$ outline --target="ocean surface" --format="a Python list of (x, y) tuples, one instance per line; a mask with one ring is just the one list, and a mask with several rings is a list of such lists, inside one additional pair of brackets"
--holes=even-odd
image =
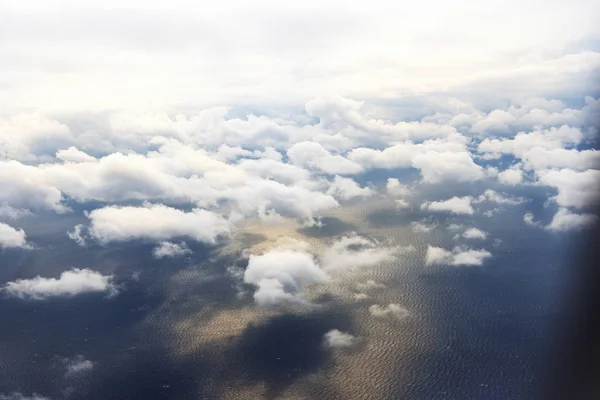
[[(213, 247), (188, 242), (193, 254), (183, 258), (157, 260), (152, 257), (153, 243), (132, 242), (79, 247), (64, 233), (86, 218), (45, 215), (18, 221), (38, 248), (27, 251), (4, 250), (0, 255), (0, 283), (42, 275), (49, 278), (76, 266), (114, 274), (121, 293), (108, 299), (104, 293), (36, 301), (1, 297), (0, 306), (0, 393), (36, 394), (52, 399), (484, 399), (530, 399), (536, 395), (553, 360), (553, 339), (565, 315), (577, 235), (559, 235), (523, 226), (522, 217), (532, 204), (512, 206), (490, 217), (438, 217), (438, 228), (428, 233), (412, 232), (409, 223), (426, 217), (417, 210), (403, 214), (385, 204), (376, 203), (345, 208), (324, 218), (321, 228), (247, 226), (229, 241)], [(262, 309), (253, 304), (252, 291), (227, 272), (228, 267), (244, 268), (243, 248), (266, 248), (279, 237), (288, 236), (308, 240), (316, 249), (349, 232), (370, 236), (388, 245), (415, 247), (395, 261), (351, 274), (340, 274), (334, 283), (306, 288), (306, 297), (319, 306), (311, 308)], [(456, 244), (445, 227), (458, 222), (487, 231), (490, 237), (479, 245), (494, 254), (480, 267), (425, 266), (424, 255), (428, 244), (450, 248)], [(360, 344), (353, 349), (333, 350), (322, 348), (323, 335), (333, 328), (361, 337)], [(399, 303), (411, 313), (404, 319), (377, 319), (368, 313), (369, 305)], [(95, 363), (90, 373), (65, 376), (65, 359), (80, 355)], [(359, 285), (371, 279), (386, 287), (365, 292), (369, 298), (356, 299)], [(540, 206), (533, 211), (541, 218), (554, 212)]]

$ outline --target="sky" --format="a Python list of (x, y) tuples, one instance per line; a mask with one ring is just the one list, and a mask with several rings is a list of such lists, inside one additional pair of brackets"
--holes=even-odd
[[(340, 310), (359, 303), (363, 314), (350, 314), (353, 319), (369, 318), (396, 326), (420, 313), (397, 298), (378, 303), (374, 294), (394, 284), (364, 273), (415, 259), (426, 270), (484, 269), (502, 257), (498, 253), (513, 250), (506, 232), (560, 242), (585, 233), (599, 218), (593, 211), (600, 201), (600, 153), (594, 148), (600, 115), (600, 31), (593, 11), (594, 1), (422, 1), (398, 5), (391, 2), (305, 1), (298, 3), (221, 1), (214, 4), (179, 1), (107, 1), (4, 1), (0, 8), (0, 194), (0, 300), (25, 307), (91, 296), (108, 307), (148, 273), (122, 259), (99, 262), (128, 249), (154, 266), (186, 265), (167, 274), (170, 293), (186, 292), (185, 273), (205, 285), (215, 273), (230, 284), (212, 321), (221, 336), (244, 337), (251, 324), (261, 320), (269, 333), (271, 318), (317, 318), (322, 311), (321, 300), (332, 293), (343, 293)], [(68, 382), (60, 396), (78, 399), (85, 384), (71, 378), (96, 373), (103, 366), (76, 351), (56, 357)], [(315, 335), (330, 352), (357, 352), (369, 343), (369, 335), (350, 332), (351, 324), (343, 322)], [(15, 377), (0, 379), (0, 400), (60, 398), (16, 381)], [(194, 347), (186, 333), (178, 353)], [(288, 396), (270, 388), (264, 397)], [(196, 311), (204, 316), (205, 302)], [(223, 399), (236, 395), (220, 392)]]

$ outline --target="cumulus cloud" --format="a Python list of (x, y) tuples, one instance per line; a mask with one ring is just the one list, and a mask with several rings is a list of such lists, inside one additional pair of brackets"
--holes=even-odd
[(366, 187), (362, 188), (356, 182), (350, 178), (344, 178), (336, 175), (327, 192), (327, 194), (334, 196), (343, 200), (349, 200), (358, 197), (368, 197), (373, 195), (374, 191), (370, 188)]
[(407, 317), (411, 314), (407, 309), (395, 303), (391, 303), (386, 306), (377, 305), (373, 305), (369, 307), (369, 313), (373, 316), (377, 318), (381, 318), (402, 319)]
[(372, 290), (381, 289), (386, 287), (386, 285), (381, 283), (376, 282), (373, 280), (368, 280), (364, 283), (361, 283), (357, 284), (357, 288), (361, 290)]
[(482, 265), (485, 259), (489, 258), (493, 255), (484, 249), (476, 250), (460, 247), (455, 247), (451, 252), (442, 248), (429, 245), (426, 254), (425, 261), (426, 265), (430, 265), (437, 264), (441, 265), (468, 266), (478, 266)]
[(487, 233), (483, 231), (476, 228), (468, 228), (462, 235), (464, 238), (469, 239), (479, 239), (483, 240), (487, 238)]
[(358, 164), (339, 155), (333, 155), (320, 144), (312, 142), (300, 142), (291, 147), (287, 152), (288, 157), (295, 165), (332, 175), (338, 174), (342, 175), (355, 174), (362, 172), (363, 168)]
[(408, 185), (401, 184), (398, 179), (394, 178), (388, 178), (386, 188), (388, 194), (393, 197), (406, 197), (411, 195), (411, 190)]
[(161, 258), (178, 257), (189, 254), (191, 254), (191, 250), (187, 246), (186, 242), (176, 243), (165, 241), (161, 241), (153, 250), (153, 254), (154, 258), (160, 259)]
[(507, 185), (517, 185), (523, 182), (523, 171), (517, 165), (516, 167), (512, 167), (503, 171), (499, 172), (497, 177), (500, 182)]
[(358, 338), (348, 333), (343, 332), (337, 329), (333, 329), (324, 334), (323, 343), (325, 347), (332, 348), (346, 348), (355, 346), (359, 340)]
[(0, 248), (29, 248), (30, 246), (27, 242), (26, 235), (25, 231), (21, 229), (17, 229), (7, 224), (0, 222)]
[(61, 150), (56, 153), (56, 158), (66, 162), (73, 162), (77, 163), (86, 162), (91, 162), (96, 161), (96, 158), (80, 150), (73, 146), (72, 146), (65, 150)]
[(218, 214), (202, 209), (197, 209), (187, 212), (160, 204), (147, 204), (139, 207), (129, 206), (109, 206), (91, 211), (88, 215), (90, 222), (89, 235), (101, 243), (136, 239), (163, 240), (179, 237), (188, 237), (192, 239), (210, 244), (215, 244), (218, 238), (228, 234), (230, 227), (228, 221)]
[(490, 189), (486, 189), (480, 196), (473, 200), (473, 203), (479, 203), (488, 202), (505, 205), (517, 205), (526, 201), (522, 198), (515, 198), (507, 196)]
[(324, 251), (320, 258), (323, 268), (328, 271), (351, 270), (358, 268), (371, 267), (393, 259), (401, 253), (414, 250), (412, 247), (408, 248), (395, 248), (382, 246), (374, 240), (362, 236), (355, 235), (351, 236), (347, 236), (335, 241), (331, 246)]
[(289, 303), (296, 304), (308, 304), (302, 295), (302, 287), (307, 284), (324, 283), (329, 281), (329, 276), (319, 266), (312, 255), (303, 251), (283, 250), (275, 249), (260, 255), (250, 255), (248, 265), (244, 273), (244, 281), (257, 287), (254, 296), (256, 303), (262, 306), (271, 306)]
[(471, 203), (473, 199), (471, 196), (459, 197), (455, 196), (449, 199), (441, 201), (425, 202), (421, 205), (421, 209), (437, 212), (447, 212), (455, 214), (466, 214), (470, 215), (475, 213)]
[(3, 291), (9, 296), (23, 299), (44, 300), (54, 297), (70, 297), (85, 293), (98, 292), (104, 292), (110, 295), (115, 295), (118, 291), (117, 287), (113, 282), (113, 275), (102, 275), (101, 273), (88, 269), (78, 269), (76, 268), (69, 271), (62, 272), (59, 278), (45, 278), (40, 276), (30, 279), (19, 279), (13, 282), (9, 282), (3, 287)]
[(545, 228), (552, 231), (560, 231), (581, 230), (594, 224), (598, 220), (598, 216), (590, 213), (577, 214), (572, 212), (565, 208), (560, 208), (554, 216), (551, 222)]
[(591, 205), (596, 204), (600, 198), (600, 170), (588, 170), (580, 172), (568, 169), (554, 170), (544, 171), (539, 173), (539, 183), (556, 188), (559, 193), (553, 198), (559, 206), (581, 208)]
[(67, 359), (63, 360), (65, 364), (66, 370), (65, 376), (70, 377), (81, 374), (85, 373), (92, 370), (95, 364), (92, 361), (88, 360), (82, 355), (78, 355), (71, 359)]
[(410, 223), (412, 230), (419, 233), (427, 233), (434, 229), (435, 229), (436, 225), (435, 223), (431, 223), (429, 224), (424, 222), (414, 221)]

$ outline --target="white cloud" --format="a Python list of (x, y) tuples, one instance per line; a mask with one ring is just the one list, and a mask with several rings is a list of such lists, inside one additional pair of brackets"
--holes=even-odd
[(360, 165), (339, 155), (333, 155), (318, 143), (312, 142), (300, 142), (291, 147), (287, 152), (288, 157), (295, 165), (332, 175), (339, 174), (344, 175), (361, 173), (363, 169)]
[(357, 284), (357, 288), (361, 290), (373, 290), (385, 288), (387, 286), (384, 284), (375, 282), (374, 280), (368, 280), (364, 283), (361, 283)]
[(40, 276), (30, 279), (20, 279), (13, 282), (9, 282), (3, 287), (3, 291), (10, 296), (17, 297), (23, 299), (44, 300), (53, 297), (71, 297), (82, 293), (99, 292), (105, 292), (111, 295), (117, 294), (117, 288), (113, 282), (113, 275), (102, 275), (101, 273), (87, 269), (75, 269), (68, 271), (62, 272), (59, 278), (44, 278)]
[(413, 231), (421, 233), (427, 233), (436, 228), (436, 224), (433, 223), (429, 224), (422, 222), (414, 221), (412, 222), (411, 223), (411, 227)]
[(248, 265), (244, 273), (244, 282), (255, 285), (257, 289), (254, 294), (255, 301), (262, 306), (270, 306), (288, 303), (303, 304), (307, 303), (302, 294), (302, 286), (306, 284), (323, 283), (329, 281), (329, 277), (318, 265), (311, 254), (302, 251), (284, 250), (275, 249), (260, 255), (250, 255)]
[(590, 213), (578, 214), (570, 212), (567, 208), (560, 208), (554, 216), (550, 224), (546, 226), (546, 229), (553, 231), (561, 231), (580, 230), (590, 226), (598, 220), (598, 216)]
[(386, 188), (388, 194), (393, 197), (405, 197), (410, 196), (412, 192), (408, 185), (405, 185), (399, 182), (399, 180), (395, 178), (388, 178)]
[(479, 239), (483, 240), (487, 238), (487, 233), (483, 231), (476, 228), (469, 228), (464, 232), (462, 236), (467, 239)]
[(469, 215), (474, 214), (474, 210), (471, 204), (473, 198), (469, 196), (461, 197), (455, 196), (447, 200), (442, 201), (424, 202), (421, 206), (422, 209), (437, 212), (447, 212), (455, 214), (467, 214)]
[(107, 243), (115, 241), (123, 241), (135, 239), (164, 240), (180, 237), (188, 237), (192, 239), (214, 245), (219, 237), (227, 235), (230, 229), (228, 221), (221, 216), (212, 212), (200, 209), (195, 209), (189, 212), (183, 211), (160, 204), (145, 204), (140, 207), (126, 206), (122, 207), (116, 206), (109, 206), (91, 211), (88, 215), (90, 222), (89, 235), (101, 243)]
[(28, 216), (32, 215), (31, 211), (26, 209), (22, 209), (11, 207), (8, 203), (4, 202), (5, 203), (0, 204), (0, 219), (9, 220), (14, 220)]
[(153, 256), (158, 259), (162, 258), (177, 257), (183, 256), (189, 254), (191, 254), (191, 250), (188, 248), (186, 243), (184, 242), (179, 243), (179, 244), (166, 241), (161, 241), (153, 250)]
[(351, 178), (344, 178), (336, 175), (328, 190), (327, 189), (327, 194), (344, 200), (349, 200), (358, 197), (368, 197), (373, 195), (374, 191), (370, 188), (366, 187), (362, 188)]
[(476, 250), (460, 247), (455, 247), (451, 252), (442, 248), (429, 245), (426, 254), (425, 261), (426, 265), (431, 265), (435, 264), (460, 266), (463, 265), (471, 265), (478, 266), (483, 264), (484, 260), (492, 256), (487, 250)]
[(397, 304), (391, 303), (387, 306), (373, 305), (369, 307), (369, 313), (373, 316), (377, 318), (384, 318), (401, 319), (405, 318), (411, 314), (407, 309)]
[(324, 346), (331, 348), (346, 348), (355, 346), (358, 343), (359, 339), (351, 334), (343, 332), (337, 329), (332, 329), (325, 334), (323, 340)]
[(368, 238), (356, 235), (340, 238), (324, 251), (320, 258), (324, 270), (329, 271), (346, 271), (361, 268), (375, 266), (384, 262), (392, 260), (400, 253), (414, 250), (411, 248), (397, 248), (381, 246), (380, 244)]
[(534, 219), (534, 215), (532, 213), (528, 212), (529, 213), (524, 214), (523, 219), (526, 225), (533, 227), (537, 227), (541, 225), (540, 224), (539, 221), (535, 221)]
[(558, 195), (554, 198), (558, 206), (582, 208), (597, 203), (600, 198), (600, 170), (588, 170), (580, 172), (567, 169), (555, 170), (543, 171), (539, 173), (539, 179), (540, 183), (548, 186), (555, 187), (558, 191)]
[(82, 355), (78, 355), (71, 359), (65, 359), (64, 361), (66, 365), (66, 371), (65, 376), (70, 377), (84, 373), (93, 370), (94, 364), (92, 361), (88, 360)]
[(517, 166), (505, 170), (498, 173), (498, 180), (502, 183), (508, 185), (517, 185), (523, 182), (523, 171)]
[(92, 162), (96, 161), (96, 158), (80, 150), (73, 146), (72, 146), (65, 150), (61, 150), (56, 153), (56, 158), (68, 162), (80, 163), (83, 162)]
[(0, 222), (0, 248), (26, 248), (30, 247), (27, 242), (25, 230), (21, 229), (17, 229), (7, 224)]
[(25, 395), (20, 392), (14, 392), (10, 394), (0, 394), (0, 400), (50, 400), (48, 397), (42, 396), (35, 393), (34, 392), (31, 396)]
[(490, 189), (486, 189), (484, 193), (477, 198), (473, 200), (473, 203), (493, 202), (494, 203), (506, 205), (516, 205), (525, 202), (525, 199), (521, 198), (513, 198), (509, 197)]
[(74, 241), (80, 246), (85, 246), (86, 244), (86, 239), (87, 235), (86, 232), (86, 228), (83, 224), (79, 224), (74, 227), (72, 231), (67, 231), (67, 235), (70, 239)]

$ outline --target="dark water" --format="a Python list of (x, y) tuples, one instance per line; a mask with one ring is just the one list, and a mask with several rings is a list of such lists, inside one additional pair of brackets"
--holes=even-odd
[[(371, 323), (355, 306), (338, 301), (335, 293), (323, 299), (323, 304), (333, 304), (308, 313), (280, 312), (249, 323), (241, 332), (212, 339), (181, 355), (172, 355), (179, 344), (167, 328), (191, 317), (206, 325), (216, 313), (245, 307), (253, 311), (251, 298), (237, 298), (236, 281), (224, 272), (236, 259), (219, 256), (216, 249), (189, 243), (194, 253), (191, 257), (169, 260), (154, 260), (151, 255), (152, 244), (135, 242), (102, 247), (94, 244), (81, 249), (63, 234), (80, 220), (50, 217), (19, 221), (39, 249), (28, 251), (4, 250), (0, 255), (0, 282), (41, 275), (55, 276), (72, 267), (88, 267), (100, 272), (113, 274), (122, 291), (111, 299), (100, 293), (37, 301), (0, 298), (0, 394), (19, 392), (28, 395), (35, 393), (54, 399), (190, 399), (249, 398), (243, 388), (261, 385), (263, 398), (285, 398), (290, 388), (297, 387), (303, 398), (348, 398), (348, 391), (340, 392), (340, 383), (326, 379), (339, 366), (332, 352), (322, 347), (323, 334), (331, 329), (354, 332)], [(401, 345), (382, 350), (386, 356), (381, 366), (393, 379), (381, 377), (381, 391), (364, 398), (421, 399), (527, 399), (535, 396), (553, 359), (553, 334), (568, 311), (564, 308), (576, 235), (558, 235), (535, 229), (525, 229), (522, 223), (523, 212), (530, 209), (542, 218), (552, 214), (553, 210), (523, 205), (489, 218), (475, 216), (471, 223), (503, 241), (493, 246), (491, 239), (481, 244), (495, 255), (484, 266), (475, 268), (427, 267), (417, 263), (385, 283), (417, 317), (385, 328)], [(390, 212), (373, 212), (367, 217), (374, 228), (405, 225), (421, 216), (400, 217)], [(93, 371), (66, 377), (64, 359), (80, 354), (94, 362)], [(338, 235), (347, 230), (348, 224), (330, 219), (326, 233), (307, 228), (303, 233), (315, 237)], [(449, 247), (452, 239), (442, 234), (415, 245), (420, 260), (428, 243)], [(196, 270), (201, 279), (177, 281), (177, 273)], [(371, 381), (380, 378), (355, 366), (354, 376), (368, 376)], [(362, 386), (361, 380), (350, 380), (341, 386)], [(360, 357), (365, 348), (359, 348), (346, 357)], [(438, 220), (442, 225), (453, 222), (452, 218)]]

